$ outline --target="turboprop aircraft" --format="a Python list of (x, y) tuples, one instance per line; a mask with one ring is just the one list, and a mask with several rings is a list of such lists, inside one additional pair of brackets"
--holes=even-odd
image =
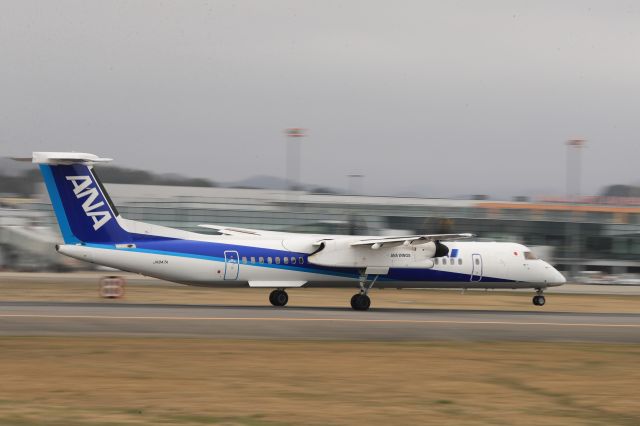
[(461, 241), (472, 238), (472, 234), (432, 234), (389, 237), (304, 234), (258, 230), (205, 224), (200, 226), (217, 231), (218, 235), (191, 232), (125, 219), (119, 214), (93, 169), (94, 164), (112, 161), (89, 153), (61, 152), (34, 152), (31, 158), (25, 159), (39, 165), (54, 209), (64, 242), (55, 247), (61, 254), (96, 264), (183, 284), (201, 286), (244, 286), (273, 289), (269, 298), (273, 306), (285, 306), (288, 301), (287, 288), (322, 286), (352, 286), (360, 289), (350, 300), (354, 310), (367, 310), (370, 306), (369, 292), (374, 286), (382, 288), (459, 288), (504, 289), (535, 288), (534, 305), (541, 306), (545, 304), (543, 292), (547, 287), (561, 285), (566, 279), (555, 268), (537, 257), (524, 245), (513, 243)]

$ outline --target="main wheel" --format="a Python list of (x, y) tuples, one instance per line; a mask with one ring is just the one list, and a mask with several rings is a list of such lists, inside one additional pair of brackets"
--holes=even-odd
[(363, 294), (357, 294), (352, 297), (351, 301), (351, 305), (354, 310), (358, 310), (363, 311), (368, 310), (371, 302), (369, 297), (367, 295)]
[(362, 295), (361, 300), (361, 310), (367, 310), (370, 308), (371, 302), (370, 298), (366, 295)]
[(352, 296), (350, 303), (351, 303), (351, 307), (355, 310), (358, 308), (356, 308), (357, 304), (357, 299), (359, 298), (360, 294), (356, 294)]
[(288, 301), (288, 294), (283, 290), (275, 290), (270, 293), (269, 299), (272, 305), (275, 306), (281, 307), (286, 305)]
[(533, 297), (533, 304), (537, 306), (544, 306), (544, 305), (546, 301), (544, 296), (542, 295), (537, 295)]

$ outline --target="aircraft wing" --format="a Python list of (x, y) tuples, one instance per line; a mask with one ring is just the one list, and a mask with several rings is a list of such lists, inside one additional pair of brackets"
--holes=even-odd
[(234, 227), (223, 226), (208, 224), (201, 224), (197, 226), (205, 228), (213, 229), (219, 232), (224, 235), (243, 237), (256, 237), (260, 236), (265, 237), (281, 237), (290, 236), (291, 233), (275, 231), (269, 231), (246, 228)]
[(469, 233), (461, 233), (459, 234), (431, 234), (390, 237), (372, 238), (354, 241), (349, 244), (352, 246), (365, 246), (369, 245), (373, 249), (381, 248), (383, 245), (387, 247), (401, 245), (422, 244), (434, 241), (446, 241), (470, 238), (474, 237), (476, 235)]
[[(315, 245), (319, 247), (308, 256), (308, 262), (316, 265), (336, 267), (354, 267), (370, 269), (371, 268), (386, 268), (413, 267), (428, 265), (433, 266), (432, 257), (448, 256), (449, 248), (442, 241), (456, 240), (473, 237), (475, 235), (468, 233), (460, 234), (432, 234), (368, 238), (346, 237), (318, 240)], [(420, 245), (422, 250), (398, 250), (392, 251), (386, 250), (394, 247)], [(394, 258), (393, 254), (404, 254)], [(386, 274), (384, 271), (375, 274)]]

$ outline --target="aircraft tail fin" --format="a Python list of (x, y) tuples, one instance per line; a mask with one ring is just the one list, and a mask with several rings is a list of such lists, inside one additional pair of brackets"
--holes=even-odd
[(89, 243), (99, 243), (110, 244), (131, 242), (132, 235), (123, 228), (118, 221), (119, 214), (93, 169), (93, 164), (111, 161), (111, 159), (97, 157), (93, 154), (69, 152), (34, 152), (31, 160), (39, 166), (60, 227), (64, 242), (68, 244)]

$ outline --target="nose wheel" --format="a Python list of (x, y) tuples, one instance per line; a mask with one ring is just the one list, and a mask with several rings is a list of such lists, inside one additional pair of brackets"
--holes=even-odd
[(536, 306), (544, 306), (546, 302), (545, 297), (541, 289), (538, 289), (537, 291), (537, 295), (534, 296), (532, 300), (533, 304)]
[(270, 303), (274, 306), (281, 307), (286, 305), (288, 301), (288, 295), (284, 290), (276, 289), (271, 292), (269, 298)]

